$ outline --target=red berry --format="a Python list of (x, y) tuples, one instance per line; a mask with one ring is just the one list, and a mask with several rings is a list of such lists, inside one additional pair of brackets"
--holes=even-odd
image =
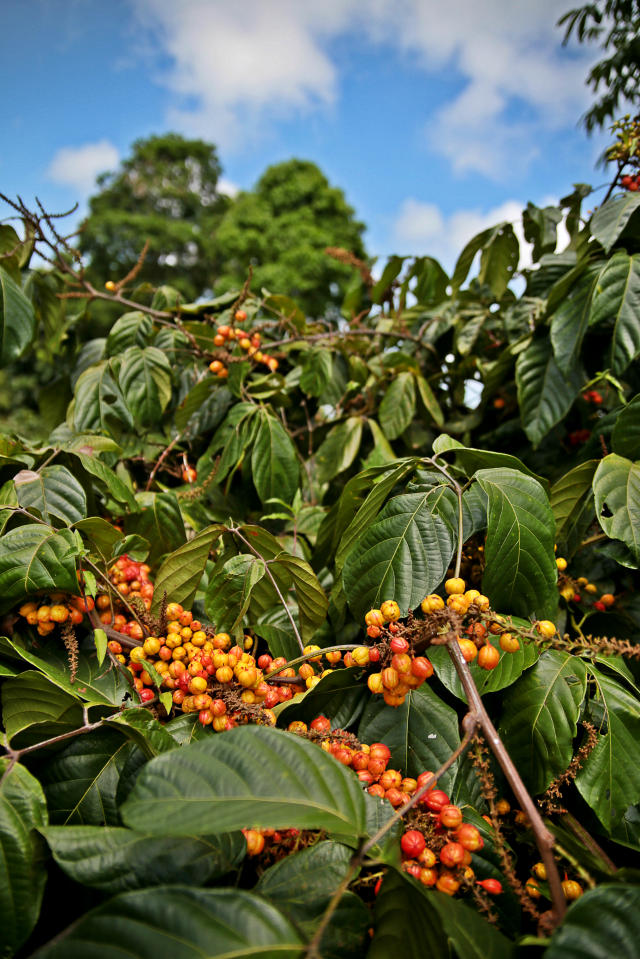
[(331, 723), (329, 719), (324, 716), (319, 716), (310, 722), (310, 728), (323, 733), (327, 733), (331, 732)]
[(450, 798), (443, 790), (433, 789), (428, 791), (420, 802), (433, 812), (440, 812), (442, 808), (450, 803)]
[(496, 895), (502, 893), (502, 886), (499, 880), (488, 878), (490, 879), (481, 880), (477, 882), (477, 885), (481, 886), (485, 891), (491, 894)]
[(605, 604), (599, 600), (594, 602), (593, 607), (598, 610), (602, 612), (604, 612), (607, 608)]
[(464, 849), (470, 852), (475, 852), (483, 847), (484, 841), (478, 829), (470, 823), (462, 823), (457, 829), (454, 835), (455, 840), (462, 845)]
[(388, 746), (383, 743), (373, 743), (370, 747), (369, 754), (370, 758), (384, 760), (386, 764), (391, 757), (391, 752)]
[(412, 829), (404, 833), (401, 839), (401, 848), (406, 855), (411, 858), (417, 858), (423, 851), (426, 845), (425, 839), (422, 833), (418, 830)]
[(139, 693), (140, 698), (142, 702), (149, 702), (155, 698), (155, 693), (152, 689), (148, 688), (143, 688)]
[(446, 843), (440, 851), (439, 856), (441, 863), (448, 868), (453, 868), (462, 863), (465, 857), (465, 851), (462, 845), (457, 842)]
[(462, 812), (459, 807), (452, 805), (445, 805), (440, 811), (440, 822), (447, 828), (454, 829), (460, 826), (462, 822), (463, 816)]
[(434, 669), (429, 659), (421, 656), (413, 659), (411, 666), (411, 671), (412, 675), (422, 680), (430, 678), (433, 675)]
[(488, 670), (492, 670), (498, 665), (500, 658), (500, 653), (494, 646), (487, 644), (481, 648), (478, 654), (478, 665), (483, 669)]
[(403, 654), (408, 652), (409, 648), (409, 642), (402, 637), (398, 636), (394, 636), (390, 642), (390, 650), (394, 653), (398, 653)]
[(581, 602), (581, 598), (580, 594), (577, 594), (577, 593), (573, 595), (573, 599), (572, 601), (576, 603), (580, 603)]

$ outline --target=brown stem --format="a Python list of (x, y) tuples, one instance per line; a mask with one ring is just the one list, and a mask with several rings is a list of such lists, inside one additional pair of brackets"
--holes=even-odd
[(156, 475), (158, 471), (165, 459), (182, 437), (182, 433), (178, 433), (177, 435), (168, 445), (163, 451), (152, 469), (145, 487), (145, 492), (150, 490)]
[[(267, 674), (264, 678), (265, 681), (269, 681), (273, 677), (286, 668), (292, 667), (323, 655), (328, 652), (341, 651), (350, 651), (359, 647), (357, 644), (345, 644), (341, 645), (327, 647), (308, 653), (289, 661), (280, 667)], [(299, 682), (299, 679), (294, 680)]]
[(446, 641), (448, 650), (464, 689), (469, 707), (475, 715), (486, 741), (499, 763), (512, 790), (522, 809), (528, 817), (541, 858), (546, 868), (556, 925), (561, 921), (566, 910), (566, 903), (557, 866), (552, 851), (555, 841), (553, 836), (546, 827), (514, 764), (487, 713), (468, 666), (462, 654), (457, 638)]

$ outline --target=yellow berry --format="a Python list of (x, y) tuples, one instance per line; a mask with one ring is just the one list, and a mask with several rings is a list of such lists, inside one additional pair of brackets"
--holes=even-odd
[(537, 878), (541, 880), (546, 881), (547, 877), (547, 873), (546, 868), (543, 862), (536, 862), (532, 868), (532, 871)]
[(422, 611), (426, 614), (428, 614), (445, 608), (445, 602), (438, 594), (430, 594), (422, 601), (421, 606)]
[(566, 559), (562, 557), (558, 557), (556, 560), (556, 565), (559, 571), (564, 572), (567, 568), (568, 564)]
[(444, 584), (445, 590), (449, 595), (456, 594), (461, 594), (465, 592), (466, 584), (462, 578), (458, 577), (454, 577), (446, 580)]
[(541, 635), (546, 638), (553, 638), (556, 634), (556, 628), (554, 623), (550, 621), (544, 620), (542, 621), (538, 621), (535, 625), (536, 628)]
[(393, 600), (386, 600), (381, 604), (380, 611), (385, 622), (395, 622), (400, 618), (401, 612), (398, 603)]

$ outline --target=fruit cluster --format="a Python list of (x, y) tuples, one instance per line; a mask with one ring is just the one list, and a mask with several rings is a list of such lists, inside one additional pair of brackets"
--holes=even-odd
[[(209, 370), (220, 379), (228, 378), (229, 372), (228, 361), (234, 353), (236, 357), (242, 356), (243, 353), (256, 364), (261, 364), (267, 367), (272, 373), (278, 369), (278, 360), (261, 350), (261, 335), (259, 331), (245, 329), (224, 324), (217, 327), (213, 338), (213, 345), (220, 351), (209, 364)], [(248, 318), (245, 310), (237, 310), (234, 316), (235, 322), (242, 323)], [(233, 348), (236, 343), (238, 350)]]
[(640, 174), (634, 175), (626, 175), (622, 176), (620, 182), (622, 187), (629, 191), (634, 192), (638, 191), (640, 188)]
[(43, 637), (48, 635), (58, 626), (66, 624), (79, 625), (83, 620), (86, 613), (93, 609), (94, 601), (90, 597), (72, 596), (66, 593), (56, 592), (25, 603), (21, 605), (18, 611), (28, 624), (36, 627), (38, 634)]
[[(543, 862), (536, 862), (532, 868), (533, 876), (528, 879), (525, 885), (526, 890), (530, 897), (534, 899), (538, 899), (546, 893), (541, 887), (539, 881), (546, 882), (547, 878), (547, 871)], [(577, 881), (569, 879), (565, 872), (565, 878), (562, 882), (562, 888), (567, 901), (574, 901), (582, 895), (584, 891), (582, 886)]]
[[(582, 604), (583, 600), (581, 589), (591, 597), (600, 594), (598, 586), (582, 576), (575, 579), (566, 573), (568, 562), (564, 557), (557, 557), (556, 564), (559, 572), (558, 587), (561, 596), (568, 603)], [(592, 602), (592, 608), (603, 613), (615, 603), (615, 596), (611, 593), (605, 592)]]
[(598, 391), (594, 390), (587, 390), (582, 396), (585, 402), (590, 403), (594, 405), (601, 405), (603, 402), (603, 397)]

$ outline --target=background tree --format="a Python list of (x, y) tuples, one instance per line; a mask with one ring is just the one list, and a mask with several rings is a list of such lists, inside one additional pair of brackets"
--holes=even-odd
[(121, 278), (134, 266), (146, 241), (150, 246), (138, 279), (155, 285), (171, 284), (189, 301), (211, 287), (215, 274), (216, 250), (216, 229), (230, 200), (217, 191), (221, 166), (214, 146), (201, 140), (190, 140), (172, 133), (138, 140), (133, 144), (132, 155), (123, 161), (120, 170), (102, 175), (98, 181), (101, 190), (90, 200), (90, 212), (82, 227), (79, 248), (90, 260), (90, 276), (103, 283), (105, 278)]
[(240, 193), (224, 216), (217, 235), (218, 256), (223, 266), (216, 285), (217, 292), (239, 287), (245, 279), (249, 265), (253, 268), (253, 289), (265, 287), (293, 296), (309, 315), (321, 315), (329, 303), (340, 304), (347, 285), (353, 276), (353, 269), (334, 260), (324, 252), (327, 246), (345, 247), (361, 259), (366, 256), (362, 238), (365, 225), (355, 219), (354, 210), (347, 204), (343, 191), (330, 185), (326, 177), (314, 163), (297, 158), (267, 168), (254, 190)]
[(636, 0), (599, 0), (568, 11), (560, 20), (558, 25), (566, 25), (564, 44), (568, 42), (572, 34), (581, 42), (598, 42), (606, 56), (592, 67), (586, 81), (596, 94), (602, 84), (604, 91), (583, 117), (583, 123), (589, 132), (611, 120), (625, 104), (636, 105), (640, 102), (640, 2)]

